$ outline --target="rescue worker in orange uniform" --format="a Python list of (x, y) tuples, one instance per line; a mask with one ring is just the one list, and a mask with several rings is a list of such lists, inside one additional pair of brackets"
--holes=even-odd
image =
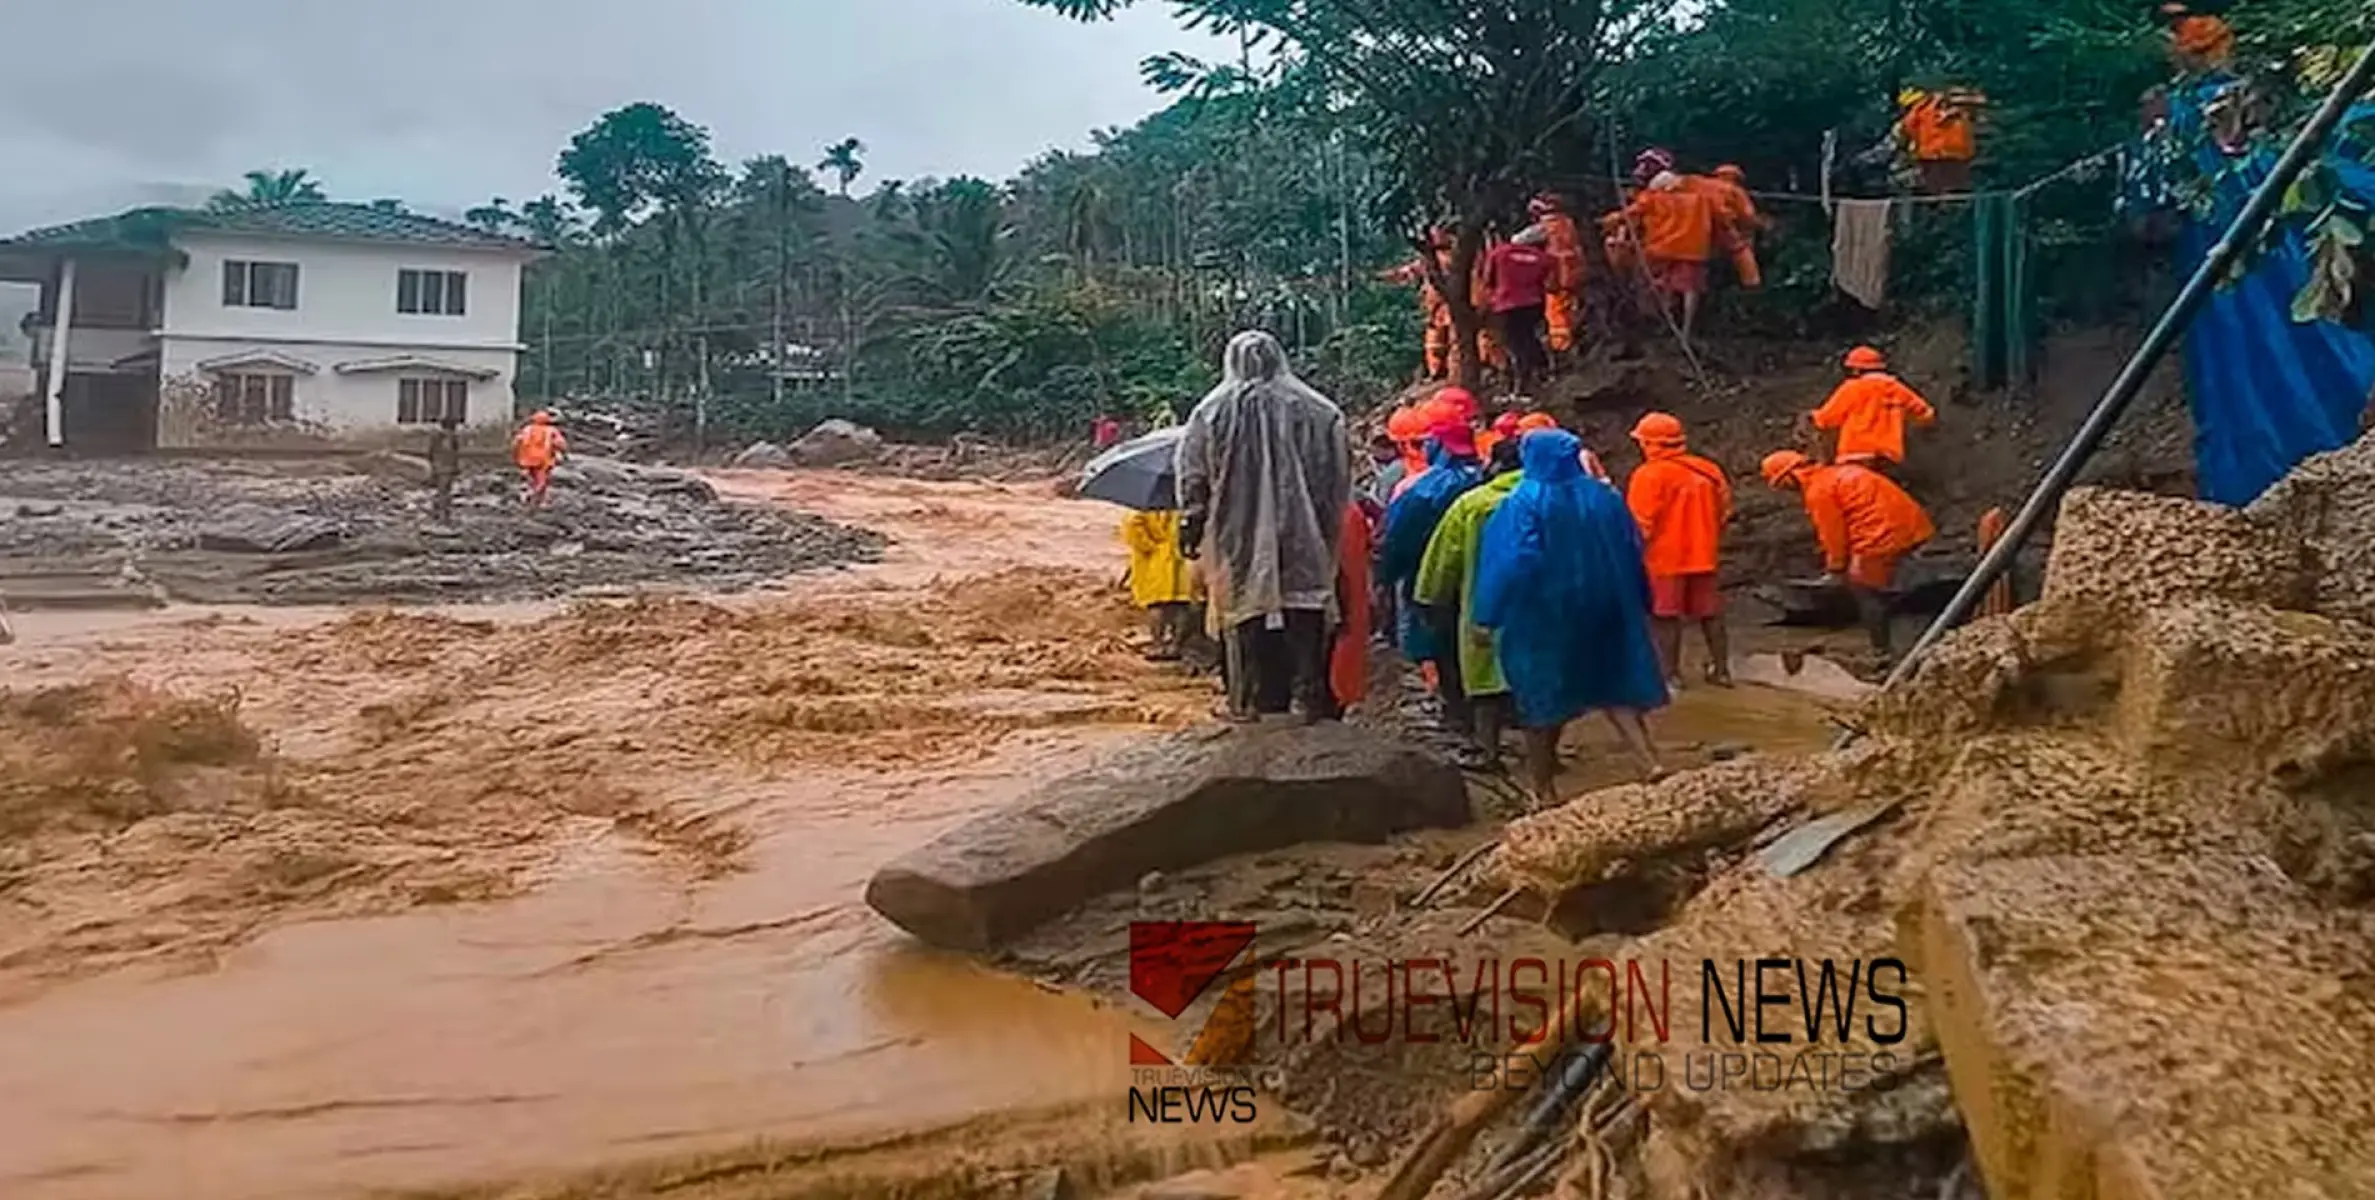
[(1717, 463), (1689, 452), (1683, 424), (1669, 413), (1653, 412), (1644, 416), (1631, 432), (1645, 459), (1628, 481), (1627, 503), (1641, 528), (1652, 603), (1653, 637), (1671, 687), (1679, 687), (1684, 623), (1698, 624), (1710, 656), (1703, 675), (1709, 683), (1730, 687), (1729, 647), (1717, 574), (1722, 535), (1733, 514), (1733, 486)]
[(1686, 342), (1692, 339), (1699, 309), (1707, 288), (1708, 262), (1715, 248), (1718, 224), (1717, 205), (1704, 190), (1691, 186), (1669, 167), (1654, 174), (1625, 207), (1604, 219), (1605, 225), (1628, 227), (1634, 235), (1648, 279), (1660, 302), (1670, 312), (1679, 301), (1681, 334)]
[(1966, 193), (1974, 187), (1977, 111), (1986, 104), (1983, 95), (1959, 88), (1936, 93), (1920, 87), (1907, 87), (1897, 97), (1900, 115), (1893, 131), (1894, 139), (1916, 167), (1922, 192), (1934, 195)]
[(512, 446), (514, 463), (523, 471), (526, 482), (526, 505), (531, 508), (540, 508), (546, 503), (552, 470), (566, 455), (566, 441), (550, 410), (539, 410), (532, 415), (529, 423), (516, 433)]
[(1765, 457), (1761, 468), (1764, 481), (1776, 490), (1799, 490), (1823, 552), (1826, 584), (1844, 584), (1853, 598), (1875, 649), (1885, 656), (1893, 655), (1889, 624), (1891, 596), (1900, 560), (1935, 537), (1930, 515), (1908, 494), (1881, 474), (1857, 464), (1821, 466), (1795, 450), (1782, 450)]
[(2232, 28), (2219, 16), (2195, 12), (2191, 5), (2173, 0), (2160, 6), (2161, 15), (2170, 23), (2172, 57), (2180, 69), (2190, 74), (2223, 71), (2232, 66), (2236, 43)]
[(1745, 186), (1745, 173), (1738, 165), (1727, 164), (1718, 167), (1712, 175), (1691, 177), (1691, 183), (1705, 192), (1715, 204), (1718, 223), (1716, 245), (1729, 259), (1740, 287), (1751, 291), (1761, 287), (1761, 270), (1755, 251), (1755, 234), (1770, 227), (1770, 222), (1762, 216)]
[(1546, 192), (1530, 202), (1529, 213), (1543, 233), (1543, 245), (1552, 262), (1545, 295), (1545, 320), (1548, 348), (1554, 354), (1565, 354), (1575, 349), (1582, 312), (1585, 261), (1581, 233), (1561, 198)]
[[(1448, 378), (1451, 369), (1454, 329), (1448, 305), (1429, 277), (1424, 260), (1415, 260), (1386, 272), (1382, 277), (1385, 281), (1405, 285), (1416, 285), (1420, 290), (1420, 304), (1424, 323), (1424, 374), (1429, 381)], [(1438, 270), (1448, 272), (1454, 237), (1449, 229), (1437, 227), (1430, 231), (1428, 254), (1433, 257)]]
[[(1487, 274), (1487, 262), (1502, 239), (1489, 236), (1485, 245), (1481, 247), (1472, 265), (1470, 301), (1472, 311), (1478, 315), (1478, 329), (1476, 341), (1481, 368), (1507, 374), (1510, 363), (1506, 349), (1489, 316), (1491, 310), (1491, 292)], [(1455, 373), (1460, 369), (1461, 358), (1455, 333), (1453, 360)], [(1445, 260), (1448, 273), (1449, 254)]]
[(1843, 361), (1849, 377), (1810, 418), (1816, 430), (1837, 434), (1832, 460), (1836, 463), (1857, 463), (1887, 473), (1901, 466), (1904, 460), (1904, 430), (1907, 420), (1926, 427), (1936, 422), (1936, 411), (1923, 397), (1887, 371), (1886, 357), (1873, 346), (1858, 346)]

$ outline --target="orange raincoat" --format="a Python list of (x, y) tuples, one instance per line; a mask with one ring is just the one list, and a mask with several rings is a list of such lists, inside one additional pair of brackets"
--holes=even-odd
[(1887, 372), (1871, 371), (1847, 379), (1812, 417), (1817, 430), (1838, 432), (1834, 460), (1841, 463), (1878, 458), (1894, 463), (1904, 462), (1904, 428), (1907, 418), (1924, 427), (1935, 422), (1936, 414), (1931, 405), (1915, 391)]
[(1690, 186), (1708, 196), (1715, 206), (1717, 221), (1716, 240), (1729, 256), (1740, 285), (1748, 289), (1761, 288), (1761, 269), (1755, 252), (1754, 235), (1765, 223), (1748, 191), (1736, 181), (1719, 176), (1694, 176), (1689, 179)]
[(1572, 216), (1554, 207), (1540, 215), (1538, 223), (1547, 236), (1545, 244), (1552, 266), (1545, 297), (1545, 320), (1549, 350), (1562, 353), (1574, 348), (1582, 313), (1585, 260), (1581, 235)]
[(1971, 114), (1965, 106), (1943, 95), (1924, 93), (1905, 106), (1897, 128), (1914, 160), (1920, 163), (1973, 161), (1976, 155), (1976, 135)]
[(1883, 591), (1893, 585), (1898, 560), (1929, 541), (1936, 533), (1930, 517), (1917, 501), (1891, 481), (1865, 467), (1850, 465), (1803, 467), (1799, 473), (1804, 505), (1823, 549), (1826, 571), (1845, 574), (1853, 585)]
[(1674, 189), (1643, 188), (1624, 209), (1606, 219), (1609, 225), (1638, 225), (1642, 249), (1649, 259), (1685, 262), (1706, 262), (1713, 254), (1718, 220), (1716, 205), (1705, 191), (1688, 186)]
[(513, 443), (513, 456), (515, 465), (529, 472), (548, 470), (559, 461), (566, 448), (565, 438), (549, 414), (539, 413), (516, 434)]
[(1651, 577), (1674, 577), (1711, 574), (1718, 570), (1721, 534), (1733, 515), (1733, 488), (1720, 467), (1709, 459), (1689, 453), (1682, 443), (1642, 443), (1646, 462), (1634, 472), (1628, 484), (1628, 504), (1644, 535), (1644, 563)]
[(1343, 618), (1331, 648), (1330, 675), (1331, 691), (1340, 707), (1351, 708), (1367, 697), (1372, 616), (1372, 529), (1370, 520), (1357, 503), (1344, 510), (1340, 542), (1340, 567), (1337, 592)]

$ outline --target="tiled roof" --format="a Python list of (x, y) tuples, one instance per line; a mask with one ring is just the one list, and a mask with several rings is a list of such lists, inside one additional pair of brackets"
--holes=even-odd
[(140, 208), (120, 214), (36, 230), (0, 241), (0, 249), (112, 248), (130, 250), (164, 250), (175, 232), (199, 231), (534, 251), (533, 243), (418, 214), (391, 212), (362, 205), (326, 201), (225, 209)]

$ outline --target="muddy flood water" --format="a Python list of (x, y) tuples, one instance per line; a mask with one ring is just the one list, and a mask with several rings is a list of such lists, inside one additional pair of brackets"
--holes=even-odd
[[(127, 828), (60, 816), (38, 827), (39, 861), (0, 861), (0, 1194), (16, 1200), (140, 1197), (320, 1197), (491, 1184), (772, 1143), (832, 1143), (1080, 1102), (1122, 1117), (1127, 1019), (1110, 1007), (920, 949), (862, 905), (864, 880), (887, 859), (1123, 741), (1197, 720), (1211, 701), (1202, 684), (1153, 675), (1129, 646), (1133, 617), (1110, 594), (1121, 563), (1112, 510), (1017, 486), (727, 472), (723, 490), (882, 530), (897, 539), (881, 564), (799, 577), (733, 602), (655, 598), (603, 613), (557, 605), (397, 614), (318, 609), (19, 616), (0, 674), (10, 688), (73, 687), (93, 729), (168, 720), (170, 697), (236, 693), (236, 721), (256, 735), (200, 779), (151, 797), (160, 815)], [(1811, 702), (1750, 688), (1687, 700), (1680, 736), (1795, 750), (1823, 733)]]

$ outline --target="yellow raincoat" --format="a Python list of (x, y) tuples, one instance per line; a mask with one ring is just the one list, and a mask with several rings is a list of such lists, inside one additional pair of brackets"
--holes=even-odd
[(1133, 603), (1142, 608), (1169, 603), (1193, 603), (1196, 583), (1189, 563), (1181, 552), (1178, 535), (1181, 514), (1176, 511), (1156, 512), (1135, 512), (1122, 523), (1121, 536), (1130, 553), (1129, 577)]

